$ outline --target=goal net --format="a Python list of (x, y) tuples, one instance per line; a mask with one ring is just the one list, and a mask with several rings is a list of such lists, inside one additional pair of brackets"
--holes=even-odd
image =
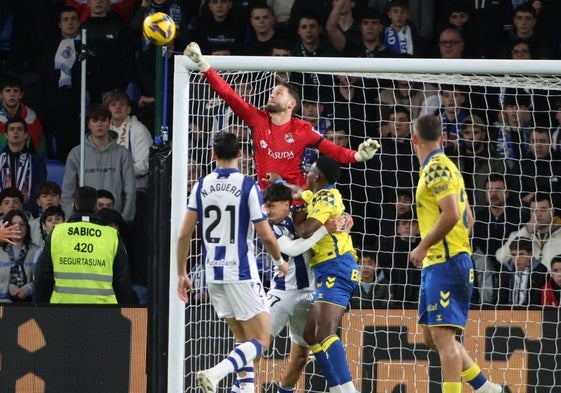
[[(561, 121), (561, 61), (539, 61), (397, 59), (261, 58), (208, 56), (209, 61), (240, 96), (257, 107), (265, 107), (271, 87), (285, 79), (299, 87), (303, 98), (299, 116), (311, 122), (315, 130), (335, 142), (355, 149), (366, 137), (380, 140), (381, 150), (368, 162), (342, 166), (342, 175), (337, 185), (354, 220), (352, 239), (359, 254), (374, 255), (378, 271), (373, 284), (363, 283), (340, 327), (355, 385), (362, 392), (440, 392), (441, 379), (438, 355), (424, 346), (416, 309), (421, 271), (408, 263), (408, 254), (419, 242), (415, 213), (415, 191), (420, 167), (410, 142), (413, 121), (423, 114), (433, 114), (442, 119), (445, 151), (456, 162), (464, 178), (469, 199), (476, 220), (472, 238), (475, 284), (469, 321), (464, 334), (458, 337), (491, 381), (508, 385), (512, 392), (553, 392), (561, 383), (561, 359), (558, 354), (561, 343), (558, 308), (542, 306), (541, 287), (547, 281), (553, 255), (561, 254), (561, 231), (557, 245), (533, 250), (531, 274), (518, 279), (511, 255), (524, 248), (519, 244), (513, 252), (508, 245), (509, 235), (535, 219), (544, 198), (561, 209), (561, 152), (559, 129)], [(213, 169), (210, 152), (213, 133), (227, 130), (238, 134), (244, 148), (239, 171), (254, 177), (251, 131), (213, 90), (185, 56), (177, 56), (174, 74), (173, 166), (171, 262), (175, 264), (176, 243), (191, 183)], [(176, 291), (176, 269), (170, 269), (170, 329), (168, 391), (187, 391), (196, 387), (195, 372), (218, 363), (235, 345), (224, 323), (217, 319), (206, 295), (200, 261), (200, 245), (195, 239), (191, 255), (192, 277), (197, 288), (189, 307), (178, 302)], [(260, 392), (274, 392), (287, 362), (290, 345), (289, 331), (283, 331), (260, 361), (258, 379)], [(326, 385), (314, 361), (310, 359), (300, 380), (297, 391), (326, 392)], [(260, 257), (263, 282), (267, 287), (272, 271), (266, 257)], [(312, 148), (302, 158), (303, 171), (317, 154)], [(231, 391), (232, 379), (221, 381), (219, 392)], [(546, 209), (555, 230), (557, 211)], [(533, 273), (540, 261), (545, 267), (542, 273)]]

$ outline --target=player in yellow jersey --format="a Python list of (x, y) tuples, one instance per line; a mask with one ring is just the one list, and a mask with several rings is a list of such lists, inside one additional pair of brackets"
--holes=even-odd
[(410, 261), (417, 266), (423, 265), (419, 302), (419, 320), (426, 345), (438, 352), (440, 358), (442, 371), (442, 393), (462, 393), (462, 378), (472, 386), (477, 393), (501, 393), (509, 388), (488, 381), (478, 366), (470, 357), (461, 343), (456, 340), (456, 332), (464, 329), (469, 312), (474, 276), (469, 235), (474, 219), (468, 202), (463, 179), (458, 169), (444, 153), (442, 148), (443, 138), (441, 121), (436, 116), (428, 115), (416, 119), (413, 131), (413, 145), (421, 166), (420, 178), (416, 192), (417, 217), (421, 235), (421, 242), (410, 254)]
[[(360, 277), (359, 268), (356, 261), (356, 253), (348, 232), (335, 232), (325, 236), (312, 248), (313, 256), (310, 262), (316, 281), (316, 288), (312, 305), (309, 312), (304, 334), (304, 338), (314, 354), (331, 392), (356, 393), (347, 362), (345, 349), (336, 333), (344, 312), (358, 284)], [(341, 195), (334, 185), (340, 175), (340, 166), (337, 161), (327, 156), (320, 156), (312, 166), (307, 176), (308, 190), (303, 192), (303, 198), (307, 204), (307, 215), (305, 221), (295, 222), (296, 233), (303, 238), (309, 237), (327, 221), (331, 216), (340, 217), (345, 210)]]

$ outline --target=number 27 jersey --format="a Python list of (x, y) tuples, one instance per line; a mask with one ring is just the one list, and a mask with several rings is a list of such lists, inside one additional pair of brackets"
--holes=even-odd
[(262, 195), (255, 181), (241, 174), (235, 169), (218, 168), (208, 175), (195, 183), (188, 204), (188, 209), (196, 211), (198, 215), (200, 234), (202, 238), (202, 259), (205, 265), (206, 281), (211, 283), (224, 282), (237, 282), (243, 280), (259, 281), (259, 277), (254, 246), (254, 229), (252, 224), (268, 219), (262, 209), (263, 202)]

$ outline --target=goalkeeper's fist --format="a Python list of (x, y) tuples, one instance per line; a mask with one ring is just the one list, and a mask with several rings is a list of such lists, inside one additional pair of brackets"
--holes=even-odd
[(380, 146), (379, 142), (370, 138), (360, 144), (355, 154), (355, 158), (357, 162), (363, 162), (371, 159), (379, 148)]
[(188, 57), (196, 64), (200, 71), (205, 72), (210, 69), (210, 65), (204, 57), (201, 52), (199, 45), (195, 42), (190, 42), (187, 46), (184, 51), (184, 55)]

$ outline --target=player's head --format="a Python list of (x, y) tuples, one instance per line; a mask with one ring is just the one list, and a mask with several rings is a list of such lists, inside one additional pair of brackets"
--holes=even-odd
[(83, 186), (76, 189), (73, 196), (73, 207), (75, 211), (94, 212), (96, 207), (97, 201), (97, 192), (95, 188), (87, 186)]
[(263, 194), (264, 203), (264, 209), (269, 219), (269, 221), (275, 224), (279, 223), (287, 217), (290, 212), (290, 207), (292, 199), (292, 192), (290, 188), (283, 184), (275, 183), (266, 188)]
[(307, 176), (307, 184), (309, 189), (315, 191), (328, 184), (333, 184), (338, 181), (341, 172), (339, 163), (333, 158), (326, 156), (321, 156), (313, 163)]
[(414, 136), (415, 136), (423, 141), (430, 142), (437, 142), (441, 140), (442, 136), (442, 125), (441, 120), (437, 117), (433, 115), (427, 115), (419, 117), (415, 122), (414, 125)]
[(236, 135), (232, 133), (228, 132), (220, 132), (214, 137), (213, 144), (213, 153), (218, 160), (231, 160), (238, 157), (240, 154), (240, 143)]
[(286, 82), (281, 82), (273, 88), (266, 106), (266, 110), (271, 113), (278, 113), (286, 111), (290, 111), (292, 113), (298, 112), (300, 105), (300, 94), (294, 86)]

